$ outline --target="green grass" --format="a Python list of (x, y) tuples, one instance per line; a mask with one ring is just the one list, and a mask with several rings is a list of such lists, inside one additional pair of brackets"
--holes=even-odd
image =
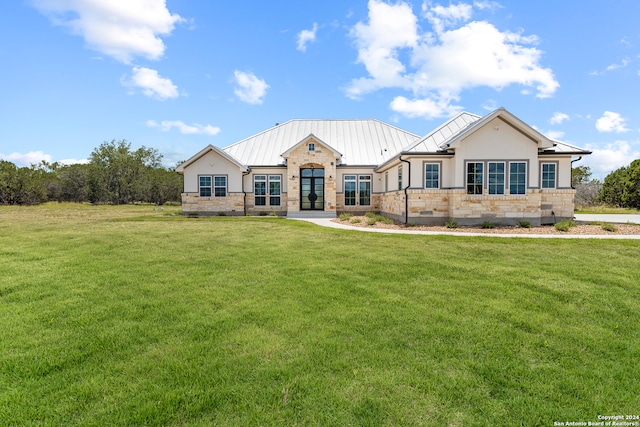
[(640, 323), (640, 242), (636, 240), (506, 239), (484, 237), (393, 235), (329, 229), (298, 221), (244, 217), (181, 217), (177, 208), (47, 205), (40, 207), (0, 207), (0, 425), (48, 425), (289, 426), (348, 425), (474, 426), (553, 425), (554, 421), (597, 421), (597, 414), (637, 414), (640, 402)]
[(559, 231), (567, 232), (569, 229), (576, 226), (577, 224), (574, 220), (566, 219), (555, 224), (554, 227)]
[(627, 208), (611, 207), (603, 205), (597, 206), (581, 206), (576, 209), (575, 213), (580, 214), (640, 214), (640, 210), (635, 209), (631, 208)]

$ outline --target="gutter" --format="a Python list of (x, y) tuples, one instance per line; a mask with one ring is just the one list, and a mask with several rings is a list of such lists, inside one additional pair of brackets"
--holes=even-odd
[(400, 161), (408, 164), (408, 169), (407, 173), (408, 177), (407, 181), (407, 185), (404, 189), (405, 207), (405, 219), (404, 224), (407, 225), (408, 221), (408, 193), (407, 191), (411, 184), (411, 163), (407, 160), (402, 159), (402, 153), (398, 158)]
[[(577, 159), (573, 160), (571, 160), (571, 172), (573, 168), (573, 163), (576, 162), (580, 161), (582, 158), (582, 156), (579, 156)], [(571, 178), (571, 188), (574, 189), (576, 188), (573, 185), (573, 181)]]
[(245, 190), (244, 177), (250, 174), (251, 173), (251, 169), (247, 167), (247, 171), (242, 173), (242, 182), (243, 202), (243, 215), (245, 216), (247, 215), (247, 211), (246, 202), (247, 193)]

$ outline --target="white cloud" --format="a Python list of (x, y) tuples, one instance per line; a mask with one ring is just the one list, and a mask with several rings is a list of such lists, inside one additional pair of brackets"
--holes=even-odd
[(562, 131), (549, 130), (543, 133), (550, 139), (555, 140), (560, 140), (564, 137), (565, 133)]
[(162, 100), (179, 97), (179, 95), (177, 86), (172, 83), (170, 79), (161, 77), (156, 70), (143, 67), (134, 67), (132, 70), (132, 75), (130, 79), (123, 79), (122, 84), (129, 87), (136, 87), (142, 89), (142, 91), (146, 96)]
[(297, 34), (297, 50), (305, 52), (307, 47), (307, 44), (315, 41), (318, 27), (317, 23), (314, 23), (312, 30), (304, 30)]
[(24, 153), (14, 152), (7, 155), (0, 153), (0, 159), (6, 160), (14, 164), (19, 167), (24, 167), (29, 166), (33, 164), (38, 164), (44, 161), (50, 163), (52, 158), (50, 154), (46, 154), (42, 151), (30, 151), (32, 152)]
[(169, 131), (173, 128), (177, 128), (180, 132), (180, 133), (189, 135), (198, 134), (213, 136), (217, 135), (220, 131), (220, 128), (209, 125), (202, 125), (198, 124), (188, 125), (181, 121), (167, 121), (157, 122), (153, 120), (148, 120), (146, 124), (148, 127), (157, 128), (165, 132)]
[(570, 120), (570, 118), (567, 114), (559, 112), (555, 112), (550, 121), (550, 123), (555, 125), (556, 124), (560, 124), (564, 121), (566, 120)]
[(633, 161), (640, 158), (640, 148), (637, 142), (635, 148), (627, 141), (617, 141), (606, 145), (602, 148), (599, 146), (587, 145), (587, 149), (591, 150), (592, 154), (586, 157), (584, 161), (592, 170), (594, 177), (602, 179), (607, 175), (620, 167), (627, 166)]
[(69, 28), (72, 32), (83, 37), (87, 46), (91, 49), (111, 57), (121, 62), (129, 64), (135, 56), (139, 56), (156, 61), (163, 56), (165, 48), (161, 36), (167, 36), (173, 31), (176, 23), (184, 22), (183, 18), (176, 14), (171, 14), (166, 6), (165, 0), (138, 0), (134, 1), (118, 0), (33, 0), (34, 6), (42, 13), (48, 16), (54, 24)]
[[(454, 104), (463, 90), (478, 87), (487, 86), (499, 90), (509, 85), (516, 84), (535, 89), (537, 98), (551, 97), (559, 86), (551, 69), (541, 67), (540, 62), (542, 52), (535, 47), (537, 37), (508, 32), (502, 32), (488, 22), (476, 21), (460, 26), (472, 16), (472, 6), (462, 3), (445, 7), (428, 3), (423, 4), (423, 13), (434, 32), (423, 32), (410, 5), (402, 1), (390, 5), (380, 0), (369, 0), (369, 23), (357, 23), (350, 32), (358, 50), (358, 61), (364, 64), (369, 76), (353, 80), (346, 89), (347, 96), (354, 99), (383, 88), (400, 88), (413, 92), (413, 102), (395, 102), (392, 106), (403, 107), (402, 114), (413, 116), (420, 115), (428, 118), (439, 117), (462, 108)], [(426, 108), (425, 100), (429, 100), (440, 108)], [(481, 7), (488, 7), (489, 3), (483, 2)], [(401, 61), (402, 56), (407, 56), (409, 60)]]
[(263, 80), (258, 78), (255, 74), (236, 70), (234, 74), (236, 86), (234, 92), (241, 100), (250, 104), (262, 104), (267, 90), (270, 86)]
[(605, 111), (603, 116), (596, 121), (596, 129), (600, 132), (612, 132), (621, 133), (626, 132), (629, 130), (626, 126), (626, 120), (620, 114), (615, 112)]
[(402, 96), (395, 97), (389, 107), (394, 111), (410, 118), (425, 117), (435, 117), (452, 116), (462, 111), (461, 107), (453, 106), (449, 103), (442, 100), (435, 100), (427, 98), (410, 100)]

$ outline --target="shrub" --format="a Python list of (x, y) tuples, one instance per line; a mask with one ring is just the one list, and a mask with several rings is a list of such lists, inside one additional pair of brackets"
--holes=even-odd
[(346, 221), (352, 218), (350, 217), (353, 217), (353, 214), (351, 213), (343, 213), (339, 215), (339, 220), (344, 221)]
[(260, 211), (259, 214), (259, 216), (267, 216), (267, 212), (263, 211)]
[(272, 211), (271, 211), (268, 216), (278, 217), (276, 216), (278, 216), (276, 212)]
[(447, 220), (446, 225), (445, 223), (446, 228), (450, 228), (453, 229), (458, 227), (458, 223), (455, 221), (450, 221), (452, 220), (448, 221)]
[(226, 216), (226, 213), (222, 211), (221, 211), (216, 214), (219, 216)]
[(197, 212), (189, 212), (188, 215), (189, 218), (197, 218), (199, 217), (199, 213)]
[(531, 225), (529, 221), (527, 221), (523, 220), (518, 222), (519, 227), (524, 228), (531, 228)]
[(385, 224), (393, 224), (394, 222), (392, 219), (381, 215), (378, 216), (379, 221)]
[(374, 215), (373, 217), (369, 217), (368, 221), (367, 219), (367, 224), (371, 226), (375, 225), (378, 221), (378, 220)]
[(353, 224), (361, 223), (362, 222), (360, 218), (354, 218), (349, 221)]
[(486, 229), (491, 229), (495, 228), (495, 226), (492, 222), (488, 221), (484, 221), (481, 225), (481, 228)]
[(577, 225), (575, 221), (567, 219), (565, 219), (555, 224), (555, 228), (559, 231), (565, 232), (569, 230), (570, 228), (575, 226)]
[(604, 223), (602, 224), (601, 225), (602, 229), (606, 231), (613, 232), (617, 231), (617, 227), (613, 224), (609, 223)]
[(371, 218), (370, 219), (375, 217), (377, 215), (373, 212), (366, 212), (365, 215), (367, 218)]

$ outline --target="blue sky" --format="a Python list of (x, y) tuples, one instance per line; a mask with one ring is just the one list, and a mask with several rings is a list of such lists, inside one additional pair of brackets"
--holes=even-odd
[(141, 146), (157, 148), (168, 167), (186, 159), (210, 143), (221, 148), (292, 118), (376, 118), (422, 136), (460, 110), (482, 115), (502, 106), (549, 136), (594, 151), (578, 164), (590, 166), (595, 177), (600, 178), (640, 157), (640, 32), (640, 2), (635, 0), (599, 1), (460, 1), (325, 0), (321, 1), (259, 0), (218, 1), (200, 0), (14, 0), (3, 3), (0, 19), (0, 118), (0, 157), (21, 166), (44, 161), (65, 163), (83, 161), (104, 141), (127, 139), (134, 149)]

